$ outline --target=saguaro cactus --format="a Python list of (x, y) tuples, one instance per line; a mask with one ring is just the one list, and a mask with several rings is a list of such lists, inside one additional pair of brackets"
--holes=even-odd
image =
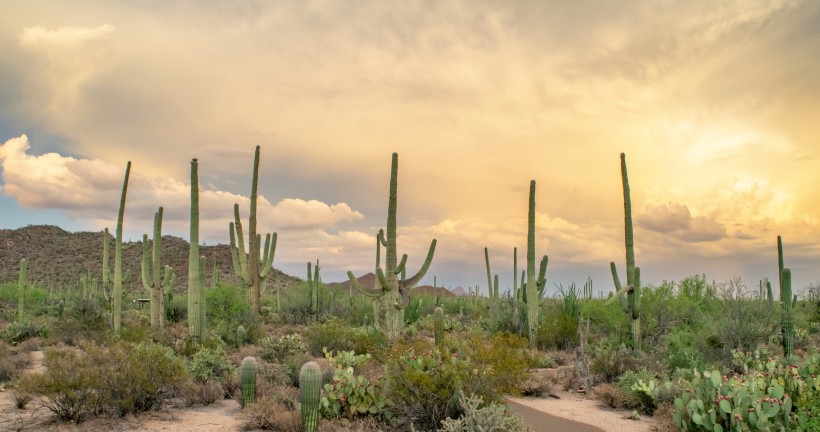
[(318, 365), (314, 362), (308, 362), (301, 367), (299, 377), (299, 381), (301, 408), (301, 414), (304, 432), (315, 432), (317, 427), (319, 415), (319, 408), (321, 385), (321, 371)]
[(236, 334), (236, 344), (238, 348), (244, 347), (245, 343), (246, 331), (244, 327), (245, 326), (240, 325), (237, 327)]
[(23, 257), (20, 261), (19, 273), (18, 278), (18, 321), (22, 322), (24, 320), (25, 308), (25, 292), (27, 284), (26, 271), (27, 273), (27, 259)]
[(485, 262), (486, 274), (488, 282), (488, 307), (490, 315), (490, 320), (494, 328), (495, 320), (495, 296), (493, 283), (489, 259), (488, 249), (486, 246), (484, 249)]
[(260, 148), (258, 145), (255, 150), (248, 228), (249, 249), (246, 256), (244, 236), (240, 219), (238, 204), (234, 204), (234, 211), (235, 221), (229, 224), (231, 253), (234, 270), (248, 292), (252, 313), (258, 315), (261, 288), (264, 284), (266, 278), (272, 268), (277, 239), (277, 233), (267, 234), (265, 241), (264, 248), (260, 250), (261, 244), (261, 235), (257, 235), (257, 197)]
[(159, 207), (155, 215), (151, 257), (149, 261), (148, 237), (146, 233), (143, 236), (143, 255), (141, 265), (142, 282), (144, 287), (149, 295), (150, 301), (150, 324), (152, 328), (162, 328), (165, 324), (165, 320), (164, 291), (173, 286), (175, 276), (170, 266), (166, 265), (164, 271), (164, 276), (160, 278), (161, 259), (162, 249), (162, 225), (163, 207)]
[(385, 308), (385, 331), (388, 339), (392, 341), (396, 339), (404, 329), (403, 309), (408, 305), (410, 289), (422, 279), (430, 265), (435, 251), (436, 239), (433, 239), (422, 267), (415, 275), (400, 281), (398, 277), (405, 269), (407, 254), (403, 255), (399, 263), (397, 256), (397, 246), (396, 242), (397, 232), (396, 226), (398, 155), (393, 152), (392, 159), (386, 235), (385, 271), (377, 267), (377, 275), (379, 282), (379, 287), (375, 289), (368, 289), (361, 286), (356, 279), (352, 272), (348, 271), (350, 281), (356, 289), (365, 295), (376, 298), (380, 298)]
[(190, 220), (190, 234), (188, 288), (188, 319), (189, 335), (195, 343), (199, 342), (205, 334), (206, 322), (206, 308), (204, 292), (205, 284), (204, 269), (206, 265), (205, 257), (199, 255), (199, 206), (198, 177), (198, 159), (191, 159), (191, 197)]
[(791, 283), (791, 272), (789, 268), (784, 268), (780, 276), (781, 282), (781, 289), (782, 319), (782, 342), (785, 358), (790, 357), (793, 353), (793, 344), (794, 326), (793, 309)]
[(122, 294), (123, 275), (122, 268), (122, 247), (123, 221), (125, 206), (128, 182), (130, 174), (131, 162), (128, 160), (123, 184), (119, 208), (116, 235), (115, 244), (115, 254), (114, 273), (112, 295), (113, 331), (118, 332), (121, 328)]
[[(376, 263), (374, 272), (377, 272), (381, 265), (381, 255), (380, 251), (382, 246), (386, 247), (387, 243), (384, 237), (384, 233), (383, 229), (380, 229), (376, 236)], [(380, 328), (380, 320), (382, 308), (382, 304), (381, 297), (371, 297), (373, 309), (374, 321), (374, 327), (378, 329)], [(380, 287), (378, 278), (374, 278), (374, 284), (373, 291), (379, 291)]]
[(307, 266), (307, 283), (309, 292), (310, 304), (310, 312), (312, 321), (317, 321), (319, 314), (319, 292), (320, 288), (319, 273), (320, 269), (318, 259), (313, 271), (311, 269), (312, 264), (308, 261)]
[(615, 263), (611, 262), (611, 270), (616, 291), (615, 295), (606, 302), (607, 306), (627, 293), (627, 301), (622, 306), (629, 315), (631, 320), (631, 331), (635, 350), (641, 350), (640, 312), (640, 298), (639, 269), (635, 266), (634, 247), (634, 240), (632, 220), (630, 189), (629, 188), (625, 154), (621, 152), (621, 169), (624, 203), (625, 225), (625, 240), (627, 275), (627, 283), (622, 288)]
[(526, 275), (527, 281), (523, 289), (525, 290), (525, 301), (527, 305), (527, 312), (529, 336), (530, 347), (535, 349), (536, 343), (536, 336), (539, 319), (539, 315), (540, 299), (545, 287), (546, 281), (545, 276), (548, 264), (548, 258), (545, 254), (541, 261), (537, 279), (535, 275), (535, 217), (536, 207), (535, 200), (536, 182), (531, 179), (529, 197), (528, 224), (527, 259), (527, 266)]
[(433, 321), (434, 325), (435, 346), (441, 346), (443, 339), (443, 321), (444, 313), (442, 307), (436, 307), (434, 311)]
[(256, 391), (257, 363), (254, 357), (247, 356), (243, 359), (240, 365), (240, 380), (241, 384), (242, 406), (246, 407), (255, 401)]

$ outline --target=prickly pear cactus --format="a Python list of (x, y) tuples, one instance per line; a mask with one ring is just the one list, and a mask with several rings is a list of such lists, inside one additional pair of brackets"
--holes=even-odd
[(242, 402), (243, 407), (246, 407), (255, 401), (256, 391), (256, 386), (257, 364), (255, 358), (249, 356), (243, 359), (240, 365), (240, 375)]
[(314, 362), (307, 362), (300, 370), (299, 379), (301, 410), (301, 414), (304, 432), (315, 432), (317, 428), (319, 413), (319, 408), (321, 384), (321, 371), (318, 365)]

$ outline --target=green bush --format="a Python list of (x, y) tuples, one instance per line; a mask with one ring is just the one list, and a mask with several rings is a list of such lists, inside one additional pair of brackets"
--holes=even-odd
[(508, 412), (505, 405), (497, 403), (484, 404), (481, 397), (473, 395), (466, 398), (463, 393), (459, 393), (459, 402), (464, 413), (459, 419), (447, 419), (442, 422), (442, 426), (437, 432), (463, 432), (486, 431), (501, 431), (510, 432), (523, 431), (527, 430), (519, 417)]
[(499, 402), (505, 394), (515, 394), (528, 376), (527, 368), (531, 366), (528, 360), (535, 356), (524, 355), (528, 341), (520, 337), (497, 334), (489, 340), (480, 334), (472, 334), (461, 339), (451, 338), (450, 345), (437, 349), (428, 346), (427, 351), (416, 351), (425, 347), (414, 341), (396, 344), (387, 360), (385, 370), (391, 398), (395, 404), (394, 410), (398, 417), (414, 419), (415, 424), (427, 429), (436, 428), (446, 418), (457, 418), (463, 411), (457, 396), (459, 388), (467, 395), (478, 395), (488, 402)]
[(241, 325), (247, 330), (247, 342), (254, 342), (253, 336), (257, 333), (251, 329), (257, 326), (244, 293), (237, 286), (227, 283), (222, 283), (216, 287), (206, 291), (206, 300), (208, 311), (208, 325), (210, 329), (229, 345), (236, 346), (236, 328)]
[(373, 382), (361, 375), (355, 375), (353, 367), (345, 367), (337, 366), (332, 381), (324, 385), (325, 395), (320, 400), (320, 412), (324, 418), (337, 418), (342, 416), (350, 420), (357, 416), (364, 415), (382, 416), (389, 415), (388, 409), (393, 406), (392, 401), (385, 396), (383, 380)]
[(259, 356), (264, 360), (270, 362), (277, 362), (281, 363), (286, 358), (306, 351), (306, 348), (299, 334), (289, 334), (281, 337), (267, 337), (258, 342)]
[(229, 383), (232, 379), (236, 368), (230, 360), (227, 354), (221, 346), (216, 348), (203, 348), (196, 352), (193, 356), (189, 366), (189, 372), (192, 379), (196, 382), (203, 383), (210, 380), (216, 381), (227, 387)]
[(49, 328), (44, 322), (36, 321), (24, 321), (20, 322), (16, 321), (8, 324), (8, 325), (0, 334), (0, 338), (12, 345), (15, 345), (27, 339), (38, 337), (47, 337), (49, 333)]
[(88, 345), (83, 353), (73, 350), (59, 351), (52, 349), (46, 351), (44, 362), (47, 370), (42, 374), (31, 374), (26, 376), (21, 384), (21, 388), (39, 397), (43, 407), (52, 412), (61, 420), (79, 422), (101, 413), (120, 415), (145, 411), (159, 407), (164, 400), (175, 396), (185, 383), (187, 378), (183, 360), (175, 355), (171, 349), (149, 342), (134, 345), (119, 341), (108, 348), (95, 345)]
[(352, 327), (344, 321), (335, 318), (331, 318), (325, 322), (312, 324), (303, 332), (308, 352), (315, 356), (322, 356), (325, 348), (330, 351), (354, 351), (360, 353), (370, 353), (375, 355), (379, 349), (387, 345), (383, 333), (371, 327)]

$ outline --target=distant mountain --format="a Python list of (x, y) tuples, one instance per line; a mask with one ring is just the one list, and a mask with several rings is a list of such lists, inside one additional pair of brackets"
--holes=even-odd
[[(103, 232), (68, 232), (57, 226), (45, 225), (30, 225), (16, 230), (0, 229), (0, 282), (17, 281), (20, 259), (25, 257), (28, 261), (27, 275), (30, 282), (46, 289), (65, 287), (73, 288), (78, 287), (80, 277), (89, 272), (101, 282), (103, 243)], [(176, 275), (175, 291), (187, 290), (188, 274), (188, 258), (189, 242), (174, 236), (163, 236), (162, 264), (172, 266)], [(234, 275), (229, 245), (222, 244), (213, 246), (200, 246), (200, 253), (207, 258), (206, 283), (210, 286), (214, 258), (222, 280), (239, 284), (239, 279)], [(140, 265), (142, 254), (142, 242), (123, 242), (123, 272), (130, 270), (132, 277), (126, 288), (145, 292), (140, 277)], [(288, 289), (300, 280), (273, 268), (266, 287), (281, 286)], [(114, 254), (114, 236), (109, 232), (109, 265), (113, 272)]]
[(463, 289), (463, 288), (459, 286), (451, 291), (453, 295), (458, 296), (467, 296), (468, 294), (468, 292)]
[[(435, 296), (452, 297), (456, 295), (442, 287), (435, 287), (428, 285), (416, 286), (411, 290), (411, 294), (418, 293), (423, 293)], [(372, 272), (371, 272), (357, 278), (357, 281), (364, 287), (369, 288), (373, 288), (376, 280), (376, 275)], [(343, 290), (345, 292), (350, 292), (350, 281), (326, 283), (331, 289)], [(358, 294), (354, 288), (353, 293)]]

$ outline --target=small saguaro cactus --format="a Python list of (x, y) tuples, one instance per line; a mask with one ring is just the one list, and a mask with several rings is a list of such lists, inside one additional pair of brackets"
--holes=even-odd
[(315, 432), (317, 428), (319, 413), (319, 408), (321, 385), (321, 371), (318, 365), (314, 362), (307, 362), (300, 368), (299, 381), (302, 423), (304, 432)]
[(381, 298), (385, 311), (384, 328), (388, 340), (395, 341), (404, 329), (404, 309), (409, 303), (410, 289), (418, 283), (424, 276), (432, 261), (437, 239), (433, 239), (421, 269), (413, 276), (399, 280), (399, 275), (404, 273), (407, 257), (405, 253), (399, 262), (396, 242), (397, 234), (396, 216), (397, 212), (397, 191), (398, 157), (397, 153), (393, 153), (392, 157), (388, 207), (388, 215), (385, 240), (385, 269), (377, 267), (377, 275), (380, 286), (375, 289), (365, 288), (358, 282), (352, 272), (348, 271), (348, 276), (352, 285), (360, 292), (372, 298)]
[(25, 306), (24, 308), (25, 298), (25, 291), (27, 284), (26, 274), (27, 270), (27, 259), (23, 257), (20, 261), (19, 273), (18, 278), (18, 321), (22, 322), (24, 320)]
[(640, 269), (635, 266), (634, 245), (630, 192), (625, 157), (625, 153), (620, 153), (625, 222), (625, 239), (627, 278), (626, 286), (622, 287), (615, 263), (611, 261), (610, 265), (616, 292), (605, 304), (607, 305), (627, 294), (627, 300), (621, 303), (622, 307), (631, 318), (631, 331), (635, 350), (640, 351), (641, 347), (640, 312)]
[(312, 262), (307, 262), (307, 284), (309, 292), (310, 304), (310, 312), (312, 321), (317, 321), (319, 316), (319, 289), (320, 291), (319, 273), (320, 269), (318, 259), (315, 266), (311, 271)]
[(247, 356), (243, 359), (240, 365), (240, 380), (241, 384), (242, 406), (246, 407), (255, 401), (256, 393), (257, 363), (254, 357)]
[(242, 325), (237, 326), (236, 335), (236, 341), (237, 347), (242, 348), (245, 344), (246, 331), (245, 329)]
[(143, 234), (143, 256), (141, 264), (141, 276), (143, 285), (149, 295), (150, 303), (150, 326), (155, 329), (165, 327), (165, 320), (164, 291), (173, 285), (175, 276), (170, 266), (166, 265), (164, 271), (164, 276), (160, 278), (161, 259), (162, 249), (162, 225), (163, 207), (159, 207), (155, 215), (152, 245), (152, 251), (149, 258), (148, 238), (147, 234)]
[(436, 307), (434, 311), (433, 321), (434, 325), (435, 346), (441, 346), (443, 339), (443, 323), (444, 313), (442, 307)]
[(244, 235), (240, 219), (238, 204), (234, 204), (234, 222), (229, 223), (229, 233), (231, 254), (234, 270), (246, 289), (250, 298), (251, 311), (255, 316), (259, 314), (259, 307), (261, 288), (264, 284), (267, 276), (271, 270), (275, 252), (277, 239), (277, 233), (267, 234), (265, 241), (264, 248), (261, 249), (261, 235), (257, 235), (257, 196), (260, 147), (256, 145), (254, 160), (248, 229), (249, 250), (246, 255)]

